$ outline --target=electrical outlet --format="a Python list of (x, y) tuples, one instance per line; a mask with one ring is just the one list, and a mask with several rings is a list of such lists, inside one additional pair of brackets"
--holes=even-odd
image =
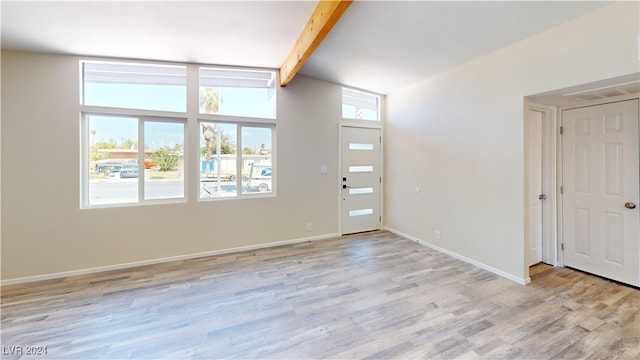
[(436, 240), (440, 240), (441, 238), (441, 234), (439, 230), (436, 230), (435, 233), (435, 238)]
[(307, 223), (307, 231), (312, 231), (313, 229), (313, 224), (311, 223)]

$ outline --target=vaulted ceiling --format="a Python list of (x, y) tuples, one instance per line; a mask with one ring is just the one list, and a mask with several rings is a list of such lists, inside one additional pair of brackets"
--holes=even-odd
[[(2, 26), (1, 49), (81, 55), (273, 68), (279, 68), (296, 42), (316, 6), (316, 1), (158, 1), (38, 2), (5, 0), (0, 3)], [(456, 66), (595, 10), (611, 2), (589, 1), (354, 1), (301, 69), (302, 74), (358, 88), (385, 94), (410, 83)]]

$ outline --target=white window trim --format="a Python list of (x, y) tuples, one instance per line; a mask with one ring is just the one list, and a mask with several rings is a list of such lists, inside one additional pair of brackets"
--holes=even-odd
[[(256, 88), (272, 90), (276, 100), (275, 112), (273, 117), (259, 118), (243, 115), (215, 114), (201, 113), (198, 105), (198, 113), (201, 115), (213, 115), (237, 119), (231, 121), (246, 121), (241, 119), (252, 119), (261, 121), (268, 120), (275, 122), (277, 118), (277, 85), (279, 82), (279, 72), (273, 69), (251, 68), (236, 68), (220, 66), (215, 66), (197, 65), (198, 81), (197, 80), (198, 96), (198, 101), (200, 96), (199, 90), (201, 85), (205, 86), (220, 87), (242, 87), (237, 85), (245, 84), (244, 88)], [(212, 76), (207, 76), (206, 72), (217, 73), (221, 73), (217, 81), (211, 80)], [(237, 76), (233, 73), (243, 73), (241, 72), (257, 75), (247, 77)], [(206, 80), (210, 84), (200, 84), (203, 75)], [(228, 77), (226, 80), (223, 74), (227, 72)], [(267, 73), (271, 76), (266, 77)]]
[[(183, 169), (183, 197), (178, 197), (155, 199), (145, 199), (144, 156), (144, 126), (145, 122), (163, 122), (179, 124), (183, 124), (184, 138), (184, 150), (185, 158), (184, 162), (186, 167), (186, 155), (189, 148), (187, 145), (187, 120), (182, 113), (182, 117), (167, 117), (165, 113), (160, 116), (136, 115), (129, 111), (123, 112), (110, 111), (108, 112), (88, 112), (83, 111), (80, 115), (80, 119), (81, 139), (80, 148), (81, 157), (80, 162), (81, 176), (80, 181), (81, 187), (80, 196), (80, 208), (85, 209), (138, 206), (149, 205), (184, 203), (188, 201), (188, 189), (189, 175), (185, 169)], [(137, 118), (138, 122), (138, 136), (137, 141), (138, 145), (137, 163), (139, 167), (138, 186), (138, 200), (135, 202), (104, 204), (90, 204), (90, 195), (89, 191), (90, 181), (90, 176), (89, 172), (91, 160), (89, 159), (90, 139), (90, 129), (88, 128), (89, 116), (108, 116)], [(147, 113), (149, 111), (141, 111)]]
[[(275, 154), (277, 153), (276, 146), (276, 128), (275, 119), (257, 119), (266, 121), (253, 122), (249, 121), (256, 118), (240, 118), (248, 121), (238, 121), (238, 118), (231, 116), (207, 115), (207, 120), (202, 114), (198, 120), (198, 127), (201, 131), (201, 122), (210, 122), (236, 125), (236, 135), (237, 141), (236, 148), (236, 173), (240, 175), (236, 181), (238, 192), (233, 196), (225, 196), (205, 198), (201, 197), (200, 192), (200, 188), (202, 185), (200, 178), (200, 170), (196, 177), (197, 201), (207, 202), (260, 198), (277, 197), (277, 162)], [(242, 127), (255, 127), (271, 129), (271, 144), (272, 184), (271, 192), (262, 193), (258, 192), (254, 193), (243, 193), (242, 188), (242, 166), (243, 162)], [(197, 169), (201, 166), (199, 155), (194, 162)], [(198, 138), (198, 155), (200, 150), (200, 138)], [(215, 120), (210, 118), (215, 117), (220, 119), (224, 118), (228, 120)], [(230, 122), (228, 118), (234, 118)]]
[[(377, 122), (382, 121), (381, 110), (382, 112), (382, 96), (379, 94), (347, 87), (342, 87), (341, 98), (341, 108), (345, 105), (344, 98), (344, 93), (345, 91), (357, 94), (361, 94), (363, 95), (372, 97), (376, 99), (376, 119), (360, 119), (348, 117), (342, 117), (343, 120), (348, 120), (360, 122), (364, 121), (365, 122)], [(373, 110), (372, 108), (364, 107), (367, 109)], [(346, 105), (355, 105), (347, 103)]]
[[(195, 202), (208, 202), (251, 199), (277, 196), (277, 132), (278, 108), (275, 118), (260, 118), (212, 114), (203, 114), (199, 112), (199, 72), (200, 68), (237, 71), (275, 72), (274, 81), (278, 84), (280, 74), (276, 69), (264, 68), (248, 68), (201, 64), (188, 64), (172, 62), (94, 58), (87, 57), (79, 60), (79, 82), (80, 159), (80, 208), (84, 210), (103, 208), (140, 206), (162, 204), (175, 204)], [(137, 117), (141, 120), (138, 125), (143, 127), (144, 119), (167, 119), (184, 121), (184, 196), (180, 198), (154, 199), (144, 200), (144, 191), (139, 188), (138, 198), (143, 200), (133, 203), (125, 203), (89, 205), (89, 165), (90, 133), (84, 115), (96, 115), (132, 117)], [(272, 190), (268, 193), (258, 193), (242, 194), (242, 188), (236, 196), (215, 198), (200, 198), (200, 170), (199, 147), (201, 132), (200, 121), (222, 122), (238, 124), (238, 130), (245, 126), (270, 127), (272, 131)], [(84, 62), (98, 62), (120, 64), (134, 64), (156, 66), (186, 66), (186, 93), (187, 99), (186, 112), (162, 111), (88, 105), (83, 105), (84, 90), (83, 75), (83, 66)], [(139, 132), (139, 144), (143, 143), (140, 139), (144, 134)], [(241, 137), (239, 137), (237, 146), (241, 147)], [(144, 161), (144, 152), (140, 155)], [(276, 85), (275, 92), (279, 91)], [(144, 178), (139, 184), (144, 182)]]

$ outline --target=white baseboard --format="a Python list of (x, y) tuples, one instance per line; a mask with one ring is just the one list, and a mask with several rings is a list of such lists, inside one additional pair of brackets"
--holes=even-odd
[(530, 283), (531, 279), (530, 277), (525, 278), (521, 278), (505, 272), (496, 268), (466, 257), (451, 251), (404, 233), (392, 228), (384, 227), (384, 230), (388, 231), (432, 249), (450, 256), (485, 270), (522, 285), (526, 285)]
[(126, 263), (89, 268), (48, 274), (25, 277), (3, 280), (0, 281), (0, 286), (12, 285), (75, 276), (130, 268), (167, 262), (185, 260), (240, 252), (266, 248), (300, 243), (335, 238), (342, 235), (335, 233), (309, 237), (247, 246), (225, 249), (162, 258)]

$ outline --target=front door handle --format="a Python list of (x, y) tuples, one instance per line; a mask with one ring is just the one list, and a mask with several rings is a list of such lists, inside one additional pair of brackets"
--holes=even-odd
[(627, 209), (632, 209), (636, 208), (636, 204), (635, 204), (632, 202), (628, 202), (624, 204)]

